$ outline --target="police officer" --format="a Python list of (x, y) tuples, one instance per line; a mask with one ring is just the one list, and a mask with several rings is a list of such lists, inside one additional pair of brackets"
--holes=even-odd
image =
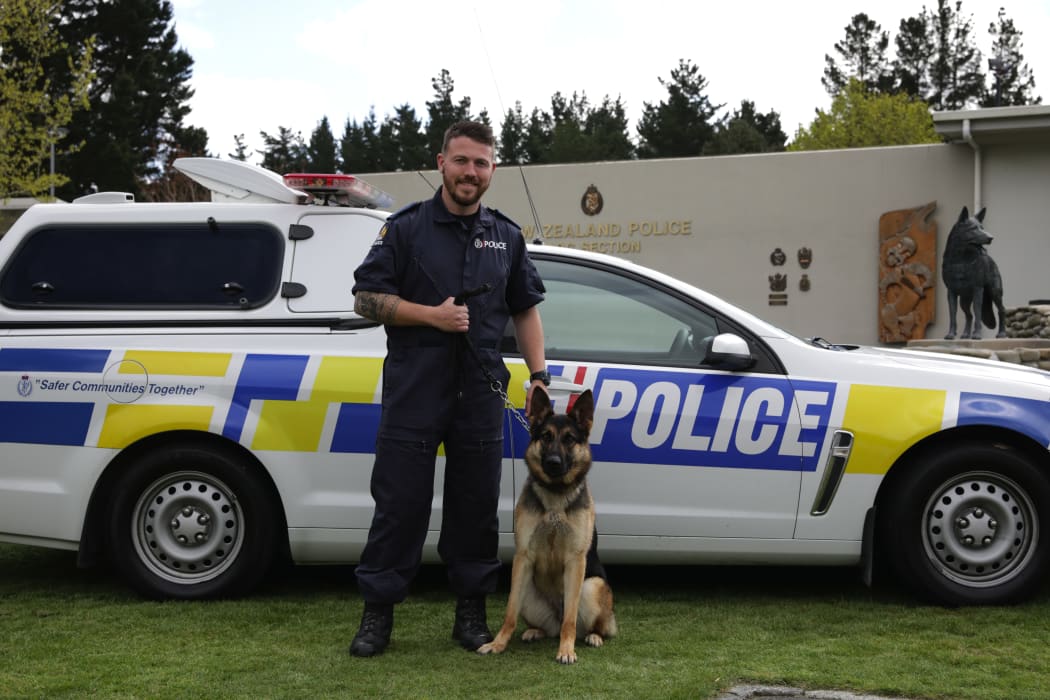
[(470, 121), (454, 123), (446, 132), (437, 164), (444, 183), (432, 199), (412, 204), (390, 216), (354, 277), (355, 311), (386, 326), (387, 352), (383, 372), (382, 410), (370, 487), (376, 510), (355, 577), (365, 604), (361, 624), (349, 650), (354, 657), (382, 654), (391, 636), (394, 604), (402, 602), (419, 567), (430, 515), (437, 448), (443, 443), (446, 458), (439, 551), (457, 602), (452, 637), (470, 651), (493, 639), (485, 616), (485, 596), (495, 590), (499, 573), (497, 512), (503, 444), (503, 398), (491, 388), (493, 377), (506, 387), (510, 376), (498, 349), (508, 318), (513, 319), (518, 343), (532, 377), (525, 406), (529, 406), (532, 392), (550, 381), (545, 366), (542, 325), (537, 307), (545, 291), (518, 226), (497, 211), (479, 205), (494, 172), (494, 139), (490, 126)]

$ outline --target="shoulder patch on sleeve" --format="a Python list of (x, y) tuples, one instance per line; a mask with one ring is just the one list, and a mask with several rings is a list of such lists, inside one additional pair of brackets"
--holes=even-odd
[(388, 225), (384, 223), (372, 245), (374, 247), (383, 245), (383, 241), (388, 231)]

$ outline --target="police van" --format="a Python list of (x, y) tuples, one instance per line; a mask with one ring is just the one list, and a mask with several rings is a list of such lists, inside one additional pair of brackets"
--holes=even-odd
[[(212, 191), (212, 202), (146, 204), (112, 192), (29, 209), (0, 242), (0, 541), (76, 550), (83, 566), (109, 559), (135, 589), (150, 597), (192, 599), (244, 593), (261, 580), (273, 562), (354, 563), (366, 541), (373, 505), (369, 491), (385, 346), (383, 328), (353, 313), (352, 274), (382, 226), (391, 199), (351, 175), (278, 175), (243, 163), (191, 157), (175, 167)], [(885, 569), (924, 598), (947, 604), (1002, 603), (1026, 599), (1043, 583), (1050, 551), (1050, 373), (987, 361), (798, 338), (708, 293), (653, 270), (611, 256), (530, 244), (530, 253), (549, 291), (541, 308), (553, 401), (560, 412), (588, 387), (596, 396), (591, 477), (603, 560), (609, 563), (813, 564)], [(493, 387), (507, 399), (500, 512), (502, 554), (513, 552), (512, 508), (524, 479), (524, 398), (528, 375), (510, 326), (500, 346), (512, 375), (508, 387)], [(436, 562), (444, 461), (440, 456), (426, 558)]]

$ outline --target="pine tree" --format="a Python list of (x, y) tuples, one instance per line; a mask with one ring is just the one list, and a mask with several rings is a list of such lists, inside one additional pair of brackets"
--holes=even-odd
[(740, 106), (724, 124), (719, 124), (712, 139), (705, 144), (704, 155), (721, 155), (751, 153), (777, 152), (784, 151), (787, 137), (782, 129), (779, 114), (774, 110), (766, 114), (756, 113), (754, 102), (743, 100)]
[(521, 102), (517, 101), (513, 109), (507, 110), (501, 126), (499, 141), (497, 152), (498, 161), (503, 164), (512, 164), (519, 165), (527, 163), (526, 140), (526, 125)]
[(871, 90), (888, 91), (892, 88), (893, 76), (889, 61), (886, 55), (889, 43), (889, 34), (876, 22), (863, 12), (853, 16), (850, 24), (845, 27), (845, 40), (835, 43), (834, 48), (838, 55), (841, 63), (830, 55), (825, 55), (826, 66), (822, 83), (827, 92), (833, 96), (844, 87), (850, 78), (858, 78)]
[(376, 111), (373, 106), (364, 120), (360, 125), (355, 121), (346, 120), (339, 142), (339, 167), (342, 172), (354, 174), (380, 171), (378, 149), (378, 127), (376, 123)]
[(263, 130), (259, 132), (264, 144), (264, 149), (256, 152), (263, 156), (261, 166), (276, 173), (281, 174), (296, 172), (303, 172), (307, 170), (308, 157), (307, 148), (300, 133), (294, 133), (288, 128), (279, 125), (277, 136), (272, 136)]
[(635, 147), (629, 136), (628, 123), (625, 107), (619, 95), (614, 102), (607, 94), (603, 99), (602, 104), (590, 110), (586, 115), (584, 126), (584, 132), (588, 137), (591, 159), (596, 161), (609, 160), (626, 160), (634, 157)]
[(1035, 81), (1031, 71), (1022, 54), (1022, 32), (1016, 29), (1012, 20), (1006, 17), (1004, 8), (1000, 8), (996, 22), (990, 23), (988, 30), (993, 39), (991, 55), (989, 62), (991, 86), (986, 91), (980, 105), (984, 107), (1035, 104), (1041, 103), (1041, 98), (1032, 94), (1035, 87)]
[(706, 143), (714, 134), (714, 115), (725, 105), (712, 105), (704, 93), (708, 82), (699, 72), (699, 68), (687, 60), (681, 59), (677, 68), (672, 70), (670, 80), (658, 79), (667, 90), (668, 98), (656, 105), (645, 103), (637, 129), (640, 139), (638, 154), (640, 158), (652, 158), (700, 155)]
[(434, 159), (442, 148), (444, 134), (448, 127), (458, 121), (471, 118), (471, 97), (463, 97), (457, 104), (453, 102), (452, 94), (454, 90), (454, 82), (448, 70), (442, 69), (439, 75), (431, 80), (434, 91), (434, 100), (426, 102), (429, 120), (426, 129), (426, 145)]
[(552, 140), (553, 122), (550, 114), (535, 107), (530, 115), (525, 134), (525, 144), (526, 162), (536, 164), (551, 163), (550, 152)]
[(896, 51), (896, 58), (894, 62), (894, 91), (925, 100), (930, 88), (929, 78), (930, 64), (934, 55), (934, 49), (928, 15), (925, 10), (919, 15), (901, 20), (898, 33), (895, 39)]
[(391, 117), (387, 116), (377, 129), (376, 147), (375, 151), (376, 155), (375, 171), (386, 172), (398, 170), (400, 159), (400, 147), (396, 138), (396, 127)]
[(174, 161), (183, 156), (198, 156), (206, 152), (208, 137), (204, 129), (196, 127), (186, 127), (178, 132), (173, 140), (179, 146), (166, 151), (166, 160), (157, 177), (143, 183), (141, 194), (144, 201), (163, 202), (210, 201), (211, 197), (210, 191), (173, 167)]
[[(92, 183), (100, 189), (142, 194), (147, 183), (161, 176), (162, 165), (171, 161), (171, 154), (199, 150), (192, 155), (204, 155), (199, 142), (179, 144), (180, 136), (193, 134), (183, 123), (190, 110), (188, 104), (193, 92), (188, 84), (192, 71), (193, 60), (185, 50), (179, 48), (169, 0), (64, 0), (56, 29), (69, 47), (74, 62), (83, 58), (82, 48), (93, 38), (94, 50), (90, 60), (94, 74), (89, 93), (90, 110), (76, 114), (70, 124), (70, 141), (83, 143), (81, 149), (63, 159), (62, 166), (72, 181), (60, 191), (66, 199), (84, 193)], [(53, 75), (61, 75), (70, 58), (64, 57), (50, 65)]]
[(421, 121), (416, 115), (415, 109), (406, 103), (395, 109), (395, 113), (391, 119), (393, 130), (393, 137), (398, 148), (397, 161), (394, 169), (405, 171), (424, 169), (431, 169), (436, 167), (436, 155), (429, 152), (426, 135)]
[(306, 171), (317, 173), (335, 173), (337, 169), (337, 155), (335, 139), (330, 126), (328, 118), (324, 116), (312, 133), (309, 143), (306, 149)]
[(974, 40), (972, 20), (962, 17), (962, 0), (956, 0), (954, 9), (948, 0), (938, 0), (938, 7), (932, 23), (936, 50), (930, 73), (930, 82), (932, 91), (926, 100), (934, 110), (956, 110), (975, 103), (984, 93), (984, 77), (980, 67), (981, 55)]
[(245, 142), (243, 133), (234, 136), (235, 148), (234, 152), (227, 154), (230, 159), (243, 162), (247, 161), (249, 149)]

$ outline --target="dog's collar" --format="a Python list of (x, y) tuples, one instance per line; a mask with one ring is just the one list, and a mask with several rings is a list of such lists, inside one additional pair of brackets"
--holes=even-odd
[[(586, 485), (586, 481), (580, 481), (572, 491), (564, 496), (557, 497), (564, 502), (563, 508), (566, 508), (580, 497)], [(541, 487), (537, 481), (533, 480), (532, 485), (532, 489), (535, 496), (546, 505), (551, 496), (557, 494), (557, 492)]]

